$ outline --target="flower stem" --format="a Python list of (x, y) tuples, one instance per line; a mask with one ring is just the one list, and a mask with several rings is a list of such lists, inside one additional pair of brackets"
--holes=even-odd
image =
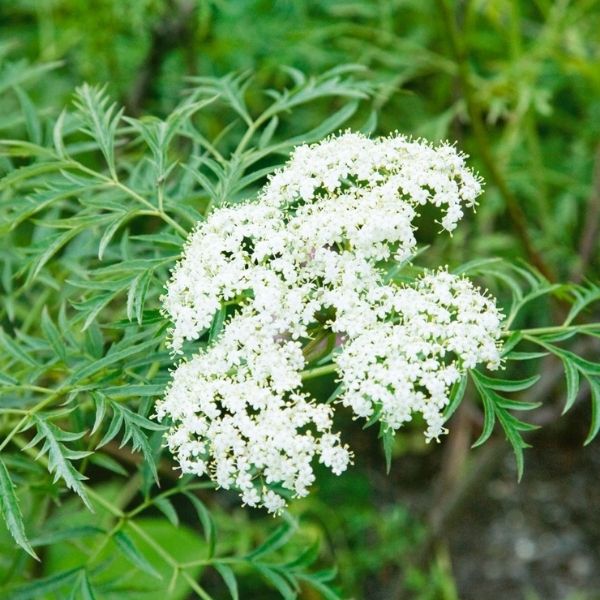
[(301, 377), (303, 381), (311, 379), (317, 378), (324, 375), (328, 375), (336, 372), (337, 366), (334, 362), (326, 365), (307, 370), (301, 372)]

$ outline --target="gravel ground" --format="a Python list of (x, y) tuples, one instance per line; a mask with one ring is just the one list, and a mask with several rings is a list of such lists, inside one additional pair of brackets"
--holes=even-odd
[(448, 534), (453, 567), (461, 600), (501, 599), (528, 600), (595, 600), (600, 598), (600, 440), (583, 449), (577, 442), (565, 438), (552, 441), (548, 435), (545, 439), (537, 439), (535, 447), (526, 452), (526, 471), (521, 483), (517, 483), (512, 459), (508, 454), (494, 475), (477, 494), (471, 496)]

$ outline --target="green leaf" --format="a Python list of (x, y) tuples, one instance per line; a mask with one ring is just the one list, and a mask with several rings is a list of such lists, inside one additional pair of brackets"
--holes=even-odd
[(157, 572), (147, 559), (142, 555), (132, 540), (125, 532), (121, 530), (116, 533), (113, 538), (117, 546), (128, 560), (135, 566), (144, 572), (158, 579), (162, 579), (161, 574)]
[(133, 320), (134, 315), (139, 325), (142, 322), (144, 302), (153, 276), (153, 269), (150, 269), (136, 276), (131, 285), (127, 299), (127, 317), (129, 320)]
[(122, 350), (111, 352), (101, 359), (88, 364), (76, 370), (71, 376), (68, 381), (69, 384), (73, 384), (94, 375), (107, 367), (153, 348), (158, 344), (158, 340), (153, 338), (141, 343), (123, 348)]
[(13, 387), (14, 386), (18, 386), (19, 382), (15, 379), (4, 373), (0, 372), (0, 385), (5, 386)]
[(538, 340), (538, 342), (560, 358), (565, 362), (565, 360), (572, 362), (577, 369), (584, 374), (596, 376), (600, 376), (600, 363), (595, 363), (587, 360), (571, 352), (550, 344), (545, 343)]
[(289, 522), (284, 522), (259, 546), (247, 555), (246, 558), (251, 561), (254, 561), (258, 558), (270, 554), (285, 544), (292, 536), (294, 534), (295, 528), (294, 524)]
[(63, 109), (56, 121), (52, 133), (52, 137), (55, 150), (60, 159), (65, 159), (67, 156), (64, 145), (63, 138), (64, 121), (67, 113), (66, 109)]
[(99, 260), (103, 260), (103, 258), (106, 248), (118, 230), (120, 228), (127, 222), (136, 216), (137, 211), (130, 211), (123, 214), (119, 214), (109, 225), (104, 232), (99, 243), (98, 252), (98, 256)]
[(573, 363), (570, 360), (564, 359), (562, 360), (565, 373), (567, 391), (567, 395), (564, 407), (562, 412), (563, 416), (573, 405), (576, 399), (579, 389), (579, 372)]
[(26, 281), (26, 286), (32, 283), (36, 278), (47, 262), (64, 246), (83, 230), (83, 226), (79, 226), (65, 231), (61, 233), (50, 236), (42, 241), (39, 246), (40, 251), (35, 254), (28, 273)]
[(20, 345), (16, 344), (12, 338), (5, 333), (4, 329), (0, 325), (0, 345), (14, 358), (18, 361), (35, 367), (39, 366), (37, 362), (28, 354), (24, 351)]
[(276, 116), (271, 119), (268, 122), (261, 133), (260, 137), (256, 146), (260, 149), (265, 148), (270, 142), (279, 124), (279, 118)]
[(223, 579), (232, 599), (233, 600), (239, 600), (239, 595), (237, 581), (235, 575), (233, 571), (228, 565), (221, 563), (215, 563), (214, 567), (219, 573)]
[(523, 336), (522, 332), (518, 331), (513, 331), (510, 335), (504, 344), (502, 350), (502, 357), (509, 353), (512, 349), (518, 345), (518, 343), (522, 340)]
[(71, 461), (80, 459), (91, 454), (87, 452), (74, 451), (65, 446), (62, 442), (75, 441), (83, 436), (85, 432), (75, 433), (65, 432), (52, 423), (43, 419), (38, 415), (33, 415), (32, 418), (37, 429), (36, 435), (27, 447), (35, 446), (39, 441), (44, 440), (43, 446), (38, 455), (48, 454), (48, 471), (54, 474), (54, 483), (60, 478), (64, 481), (67, 487), (79, 495), (87, 507), (93, 510), (81, 482), (87, 478), (76, 470)]
[(51, 162), (46, 162), (36, 163), (16, 169), (8, 174), (0, 180), (0, 191), (8, 188), (16, 184), (26, 180), (30, 180), (39, 175), (44, 175), (48, 173), (56, 172), (66, 168), (72, 167), (72, 163), (67, 161), (53, 161)]
[(500, 396), (494, 391), (488, 387), (487, 382), (491, 379), (472, 369), (470, 373), (482, 400), (484, 411), (484, 425), (482, 433), (472, 447), (480, 446), (489, 438), (493, 430), (496, 419), (500, 422), (507, 439), (512, 446), (517, 466), (518, 479), (521, 479), (524, 466), (523, 449), (528, 447), (519, 432), (535, 430), (537, 426), (521, 421), (507, 411), (512, 410), (530, 410), (537, 407), (539, 403), (522, 402), (514, 400), (509, 400)]
[(28, 134), (31, 141), (35, 144), (41, 144), (42, 140), (42, 127), (35, 108), (26, 92), (19, 86), (15, 86), (15, 91), (19, 99), (23, 113)]
[(125, 406), (106, 397), (102, 394), (96, 393), (93, 398), (97, 408), (94, 431), (103, 417), (107, 407), (110, 407), (113, 414), (109, 427), (101, 441), (97, 444), (97, 448), (101, 448), (116, 437), (122, 428), (124, 432), (120, 447), (131, 442), (131, 446), (134, 451), (141, 451), (155, 481), (158, 481), (155, 458), (147, 436), (144, 430), (159, 431), (163, 430), (164, 426), (151, 421), (142, 415), (134, 412)]
[(167, 518), (172, 525), (177, 526), (179, 525), (179, 519), (177, 513), (173, 504), (168, 498), (164, 497), (161, 497), (154, 499), (154, 504)]
[(478, 386), (481, 396), (484, 412), (484, 422), (482, 431), (479, 437), (472, 445), (474, 449), (487, 441), (491, 435), (493, 431), (495, 423), (495, 407), (494, 403), (486, 389)]
[(223, 329), (225, 321), (226, 315), (226, 307), (221, 307), (215, 314), (209, 333), (209, 343), (213, 343), (217, 338)]
[(518, 361), (522, 361), (533, 360), (541, 358), (548, 356), (549, 352), (521, 352), (513, 351), (505, 355), (506, 360)]
[(576, 300), (563, 324), (565, 325), (570, 325), (573, 320), (578, 316), (581, 311), (591, 304), (600, 300), (600, 287), (590, 284), (590, 287), (586, 288), (581, 286), (574, 287), (570, 289), (571, 293), (575, 296)]
[(104, 528), (88, 525), (84, 525), (80, 526), (70, 527), (44, 533), (30, 540), (33, 547), (51, 545), (65, 541), (67, 541), (101, 535), (105, 533)]
[(103, 387), (102, 391), (103, 395), (130, 399), (133, 397), (152, 397), (161, 396), (165, 390), (165, 384), (133, 384), (131, 385), (127, 385)]
[(444, 410), (443, 416), (445, 422), (450, 419), (462, 401), (467, 385), (468, 378), (464, 374), (458, 381), (454, 383), (450, 392), (449, 400), (448, 404)]
[(100, 452), (96, 452), (90, 456), (90, 462), (100, 467), (119, 475), (127, 477), (128, 473), (115, 459), (107, 455)]
[(84, 123), (82, 131), (94, 139), (97, 143), (106, 161), (113, 179), (117, 180), (114, 149), (116, 132), (123, 113), (123, 109), (117, 110), (115, 103), (111, 104), (109, 99), (105, 92), (105, 88), (94, 87), (84, 84), (76, 90), (75, 104), (79, 111)]
[(52, 575), (34, 580), (34, 581), (13, 589), (10, 596), (10, 600), (39, 600), (42, 598), (48, 598), (50, 594), (66, 586), (67, 584), (72, 585), (72, 581), (77, 577), (81, 570), (81, 567), (77, 567)]
[(203, 528), (204, 536), (208, 545), (208, 558), (212, 558), (214, 555), (216, 540), (216, 534), (214, 522), (210, 513), (201, 500), (191, 493), (185, 490), (184, 495), (190, 500), (196, 511)]
[(588, 380), (591, 390), (591, 423), (589, 432), (584, 443), (586, 446), (594, 440), (600, 430), (600, 380), (586, 375), (586, 379)]
[(304, 581), (314, 589), (321, 594), (323, 600), (343, 600), (343, 596), (327, 585), (323, 583), (312, 574), (308, 575), (298, 575), (298, 578)]
[(381, 423), (380, 433), (379, 436), (382, 440), (384, 454), (386, 466), (386, 473), (389, 474), (391, 470), (391, 467), (395, 442), (395, 433), (394, 429), (383, 423)]
[(477, 377), (480, 383), (481, 383), (486, 387), (495, 390), (500, 391), (515, 392), (527, 389), (534, 385), (540, 379), (540, 375), (535, 375), (525, 379), (519, 380), (508, 380), (492, 378), (484, 375), (478, 371)]
[(308, 567), (314, 563), (318, 559), (321, 546), (318, 539), (308, 547), (296, 558), (284, 564), (283, 567), (290, 570), (294, 571)]
[(62, 340), (59, 332), (56, 326), (51, 319), (46, 306), (45, 305), (42, 312), (41, 327), (44, 335), (49, 342), (54, 352), (64, 361), (66, 360), (67, 356), (66, 348)]
[(297, 597), (297, 593), (286, 579), (274, 569), (262, 564), (260, 565), (255, 565), (255, 569), (279, 592), (284, 600), (295, 600)]
[(5, 522), (9, 531), (17, 544), (35, 559), (39, 560), (28, 540), (25, 531), (22, 515), (14, 485), (4, 463), (0, 457), (0, 509)]
[(96, 596), (93, 589), (88, 577), (86, 571), (81, 571), (79, 577), (79, 588), (74, 590), (74, 600), (96, 600)]

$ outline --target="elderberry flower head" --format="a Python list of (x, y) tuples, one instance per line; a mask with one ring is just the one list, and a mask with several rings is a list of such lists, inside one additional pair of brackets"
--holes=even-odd
[(480, 362), (497, 367), (501, 316), (494, 303), (467, 280), (442, 271), (429, 273), (413, 284), (400, 287), (387, 283), (382, 264), (407, 261), (416, 253), (415, 220), (420, 206), (429, 203), (441, 209), (441, 228), (451, 231), (482, 190), (478, 177), (465, 165), (465, 157), (448, 144), (437, 147), (399, 135), (375, 139), (348, 132), (316, 144), (297, 147), (285, 167), (274, 174), (254, 202), (217, 208), (190, 235), (182, 258), (174, 270), (163, 299), (164, 310), (173, 323), (171, 345), (174, 352), (181, 352), (184, 342), (204, 337), (218, 310), (229, 311), (223, 330), (213, 342), (176, 367), (166, 396), (157, 406), (157, 417), (171, 422), (166, 442), (185, 473), (207, 474), (221, 487), (238, 489), (244, 503), (277, 512), (286, 504), (283, 495), (305, 496), (314, 479), (313, 464), (316, 459), (337, 474), (346, 469), (352, 454), (332, 429), (333, 407), (312, 400), (301, 383), (306, 363), (303, 349), (314, 336), (335, 334), (344, 343), (334, 362), (343, 391), (336, 405), (350, 408), (357, 417), (371, 417), (376, 410), (381, 421), (396, 429), (418, 412), (426, 420), (428, 440), (443, 433), (443, 409), (447, 404), (451, 387), (467, 369)]

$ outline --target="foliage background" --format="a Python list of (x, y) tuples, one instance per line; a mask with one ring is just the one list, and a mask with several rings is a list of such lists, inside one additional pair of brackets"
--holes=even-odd
[[(291, 84), (282, 64), (316, 75), (349, 63), (366, 67), (365, 71), (341, 72), (325, 96), (283, 113), (273, 145), (322, 126), (335, 113), (347, 125), (458, 141), (488, 184), (478, 212), (464, 221), (451, 239), (438, 239), (433, 225), (420, 242), (434, 244), (428, 260), (453, 266), (478, 257), (525, 258), (553, 281), (598, 281), (600, 198), (600, 6), (596, 0), (487, 0), (164, 1), (17, 0), (0, 4), (0, 137), (46, 146), (53, 143), (52, 127), (80, 84), (107, 84), (107, 93), (133, 117), (150, 114), (165, 119), (185, 103), (187, 89), (206, 99), (217, 85), (202, 78), (253, 72), (247, 97), (249, 114), (256, 115), (270, 105), (261, 90)], [(9, 174), (48, 159), (24, 147), (5, 146), (0, 161), (2, 203), (2, 373), (8, 377), (2, 407), (39, 401), (37, 389), (11, 389), (10, 379), (37, 381), (54, 390), (75, 373), (96, 379), (86, 394), (63, 399), (84, 404), (63, 417), (66, 452), (86, 452), (92, 442), (66, 432), (90, 430), (99, 405), (106, 404), (99, 432), (115, 431), (102, 451), (82, 459), (96, 495), (92, 516), (76, 498), (55, 487), (43, 464), (27, 460), (19, 448), (33, 439), (33, 429), (13, 437), (5, 463), (16, 482), (32, 548), (45, 558), (40, 566), (15, 549), (9, 534), (1, 531), (0, 585), (8, 597), (86, 597), (86, 581), (76, 568), (88, 544), (100, 546), (94, 527), (112, 528), (121, 517), (101, 504), (131, 513), (157, 491), (132, 444), (149, 456), (157, 452), (160, 435), (146, 419), (153, 397), (136, 395), (112, 368), (124, 365), (135, 378), (154, 370), (154, 385), (165, 384), (165, 353), (156, 352), (151, 333), (145, 350), (153, 356), (127, 355), (128, 343), (111, 348), (125, 331), (143, 345), (152, 317), (166, 272), (181, 242), (158, 238), (161, 215), (128, 215), (138, 200), (116, 185), (91, 188), (91, 181), (75, 181), (86, 200), (78, 204), (72, 192), (42, 213), (44, 223), (15, 200), (37, 192), (41, 184), (64, 185), (59, 167), (35, 169), (18, 181)], [(294, 537), (271, 558), (281, 565), (319, 538), (321, 544), (314, 572), (337, 563), (336, 586), (344, 598), (477, 598), (502, 594), (517, 598), (595, 598), (600, 585), (600, 524), (589, 508), (600, 502), (596, 473), (600, 457), (597, 441), (581, 450), (589, 422), (589, 388), (582, 387), (573, 411), (559, 420), (565, 393), (552, 356), (541, 361), (543, 379), (527, 399), (543, 402), (532, 419), (545, 427), (530, 436), (524, 480), (518, 486), (502, 435), (478, 451), (467, 450), (482, 428), (472, 389), (452, 422), (452, 434), (438, 446), (425, 446), (417, 427), (397, 435), (390, 477), (376, 436), (351, 422), (343, 424), (358, 456), (354, 469), (339, 479), (321, 474), (315, 495), (292, 506)], [(143, 538), (148, 532), (183, 563), (206, 552), (207, 517), (198, 516), (190, 499), (174, 493), (174, 503), (152, 503), (125, 527), (122, 540), (97, 551), (104, 587), (97, 597), (153, 597), (140, 590), (169, 584), (170, 570)], [(218, 555), (245, 555), (260, 544), (279, 523), (237, 506), (232, 495), (200, 491), (217, 525)], [(103, 104), (101, 97), (88, 87), (78, 97), (85, 109), (61, 122), (69, 148), (87, 169), (105, 173), (103, 153), (75, 128)], [(133, 139), (131, 130), (116, 149), (115, 168), (131, 190), (151, 189), (152, 172), (141, 166), (151, 151)], [(214, 140), (236, 115), (231, 105), (217, 103), (193, 117), (205, 140)], [(241, 566), (241, 597), (276, 598), (277, 576)], [(189, 176), (167, 194), (187, 209), (172, 216), (190, 222), (207, 201)], [(557, 321), (556, 306), (540, 300), (521, 316), (524, 324), (544, 325)], [(208, 568), (202, 577), (203, 586), (215, 599), (228, 597), (226, 565), (220, 573)], [(191, 142), (172, 149), (177, 160), (188, 161), (205, 141), (189, 134)], [(245, 125), (237, 125), (218, 142), (224, 153), (233, 150)], [(272, 168), (289, 148), (285, 144), (256, 162), (254, 168)], [(124, 259), (156, 262), (149, 276), (146, 262), (133, 274), (118, 270)], [(250, 196), (261, 178), (216, 192)], [(127, 216), (106, 239), (104, 264), (96, 259), (98, 244), (123, 211)], [(164, 493), (179, 485), (167, 464), (160, 470)], [(133, 582), (122, 560), (107, 560), (118, 551), (137, 566)], [(580, 342), (578, 352), (597, 361), (598, 345)], [(304, 583), (299, 596), (318, 599), (323, 592)], [(192, 593), (180, 577), (169, 597)], [(98, 205), (107, 206), (110, 219), (96, 223)], [(129, 315), (147, 326), (137, 331), (125, 324)], [(0, 422), (5, 437), (13, 424), (7, 412)], [(148, 571), (164, 569), (164, 580), (153, 580)], [(96, 371), (98, 361), (125, 352)], [(120, 407), (134, 412), (118, 422)], [(109, 387), (105, 399), (91, 393)], [(26, 588), (49, 580), (50, 587)], [(78, 178), (94, 177), (75, 168)], [(175, 511), (182, 524), (175, 532)]]

